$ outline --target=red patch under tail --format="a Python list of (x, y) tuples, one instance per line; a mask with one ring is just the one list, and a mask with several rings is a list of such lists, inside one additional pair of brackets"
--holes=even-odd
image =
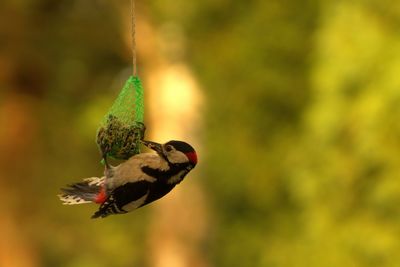
[(96, 196), (94, 200), (95, 203), (100, 204), (104, 203), (106, 201), (107, 197), (106, 191), (104, 187), (105, 186), (102, 186), (99, 193)]

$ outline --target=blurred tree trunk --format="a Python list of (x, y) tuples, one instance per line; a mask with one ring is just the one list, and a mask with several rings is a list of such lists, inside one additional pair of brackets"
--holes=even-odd
[(32, 158), (36, 156), (32, 145), (36, 135), (36, 119), (33, 115), (36, 107), (32, 98), (14, 92), (8, 94), (0, 100), (0, 143), (0, 202), (2, 203), (0, 214), (0, 233), (2, 237), (0, 240), (0, 266), (27, 267), (38, 266), (37, 256), (32, 244), (24, 231), (21, 218), (24, 217), (24, 212), (29, 213), (33, 211), (32, 202), (29, 195), (26, 190), (29, 186), (30, 173), (32, 169)]
[(0, 35), (4, 37), (0, 50), (0, 204), (0, 262), (0, 266), (27, 267), (39, 266), (39, 260), (38, 253), (26, 229), (27, 219), (35, 210), (34, 205), (35, 201), (32, 197), (31, 189), (34, 163), (37, 156), (38, 120), (37, 114), (38, 106), (38, 99), (41, 95), (45, 80), (43, 74), (41, 65), (35, 53), (30, 53), (33, 49), (29, 44), (29, 37), (26, 33), (31, 31), (31, 25), (30, 18), (7, 2), (0, 12)]
[[(144, 62), (143, 68), (147, 71), (141, 75), (145, 82), (146, 97), (148, 110), (146, 120), (149, 131), (147, 137), (159, 142), (164, 142), (175, 139), (189, 141), (199, 152), (200, 146), (197, 133), (201, 124), (200, 108), (202, 101), (202, 95), (194, 78), (187, 66), (179, 60), (179, 52), (175, 48), (182, 48), (181, 37), (179, 31), (175, 31), (175, 25), (171, 27), (164, 27), (162, 32), (158, 32), (146, 21), (141, 16), (137, 22), (138, 31), (138, 46), (140, 61)], [(204, 193), (197, 178), (196, 169), (166, 197), (154, 204), (154, 218), (149, 231), (149, 242), (151, 253), (148, 254), (150, 267), (182, 267), (186, 266), (197, 267), (209, 266), (203, 250), (208, 224), (208, 215)], [(174, 36), (173, 44), (167, 39), (162, 38), (166, 36)], [(126, 43), (130, 43), (129, 35)]]
[(33, 31), (31, 24), (31, 17), (27, 16), (17, 8), (3, 9), (0, 14), (0, 25), (6, 25), (12, 21), (12, 27), (0, 27), (1, 34), (7, 37), (0, 48), (0, 162), (0, 170), (1, 178), (0, 182), (8, 187), (7, 192), (14, 190), (18, 191), (30, 188), (29, 183), (32, 176), (32, 167), (34, 166), (35, 152), (37, 152), (39, 119), (38, 115), (39, 99), (43, 98), (43, 93), (47, 84), (48, 76), (46, 67), (41, 57), (31, 42), (31, 37), (26, 33)]

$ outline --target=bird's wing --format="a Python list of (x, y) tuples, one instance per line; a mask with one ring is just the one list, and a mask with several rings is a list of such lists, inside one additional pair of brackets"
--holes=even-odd
[(91, 218), (105, 217), (112, 214), (126, 213), (139, 207), (144, 204), (149, 193), (151, 182), (145, 181), (136, 181), (138, 182), (127, 183), (113, 190), (105, 202), (101, 204), (98, 211)]
[(169, 170), (155, 169), (148, 166), (143, 166), (141, 169), (143, 173), (151, 177), (153, 177), (158, 181), (163, 182), (169, 184), (176, 184), (180, 183), (189, 171), (189, 169), (187, 169), (188, 165), (189, 164), (175, 164), (170, 166)]

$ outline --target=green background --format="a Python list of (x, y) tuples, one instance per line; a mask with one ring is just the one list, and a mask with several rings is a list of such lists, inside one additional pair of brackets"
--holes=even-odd
[[(251, 0), (247, 1), (231, 0), (154, 0), (137, 3), (137, 11), (157, 29), (171, 23), (180, 29), (185, 39), (186, 51), (180, 58), (194, 73), (204, 95), (203, 125), (198, 137), (202, 145), (199, 165), (194, 179), (204, 190), (207, 203), (209, 233), (198, 249), (208, 266), (229, 267), (275, 267), (400, 266), (400, 6), (397, 1), (385, 0), (328, 1), (318, 0)], [(59, 187), (82, 177), (102, 173), (94, 137), (99, 122), (129, 74), (130, 50), (124, 43), (123, 26), (129, 7), (129, 1), (47, 0), (1, 0), (0, 10), (0, 231), (3, 237), (0, 250), (22, 257), (28, 262), (19, 266), (150, 266), (151, 251), (147, 248), (150, 223), (157, 218), (153, 211), (157, 203), (131, 214), (94, 221), (89, 219), (94, 206), (63, 207), (55, 197)], [(138, 54), (139, 71), (148, 71)], [(191, 183), (190, 175), (180, 189)]]

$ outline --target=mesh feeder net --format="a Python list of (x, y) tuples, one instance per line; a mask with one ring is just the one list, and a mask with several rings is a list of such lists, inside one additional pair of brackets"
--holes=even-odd
[(97, 132), (96, 142), (100, 149), (103, 157), (112, 157), (110, 158), (125, 160), (136, 154), (140, 153), (139, 142), (143, 139), (145, 131), (145, 126), (143, 122), (144, 109), (143, 88), (140, 79), (137, 77), (131, 76), (126, 82), (123, 88), (114, 102), (111, 108), (103, 119)]

